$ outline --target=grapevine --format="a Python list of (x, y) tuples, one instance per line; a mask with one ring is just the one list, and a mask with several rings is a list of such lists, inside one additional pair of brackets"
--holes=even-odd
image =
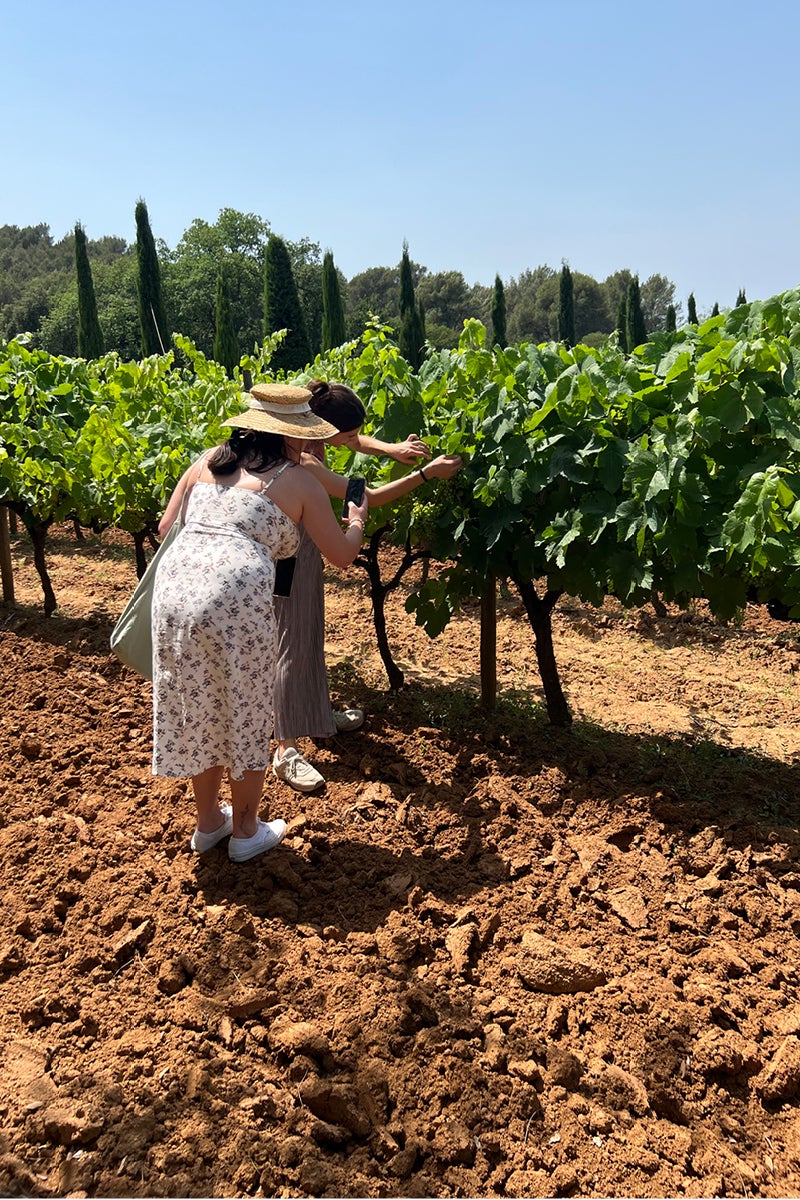
[[(379, 560), (386, 541), (402, 548), (404, 570), (421, 556), (437, 559), (441, 569), (412, 588), (407, 606), (432, 637), (442, 630), (466, 595), (483, 595), (492, 579), (517, 587), (532, 626), (551, 719), (566, 724), (570, 714), (557, 677), (550, 620), (562, 592), (598, 605), (610, 594), (629, 607), (648, 603), (654, 595), (684, 606), (702, 597), (720, 619), (731, 619), (751, 597), (800, 618), (800, 293), (793, 291), (670, 334), (658, 334), (626, 356), (612, 340), (600, 349), (554, 343), (490, 348), (480, 322), (467, 321), (457, 349), (432, 352), (417, 373), (401, 356), (390, 329), (372, 324), (360, 339), (316, 360), (297, 381), (314, 376), (345, 381), (361, 396), (370, 417), (366, 431), (391, 444), (420, 433), (434, 453), (464, 455), (465, 467), (451, 482), (438, 481), (370, 514), (367, 532), (375, 616), (398, 576), (383, 581)], [(177, 478), (200, 449), (222, 437), (221, 421), (238, 403), (242, 383), (206, 359), (185, 339), (175, 338), (175, 352), (130, 364), (110, 355), (94, 362), (53, 358), (19, 340), (0, 345), (0, 502), (20, 513), (35, 542), (48, 612), (56, 605), (42, 562), (48, 523), (72, 517), (87, 525), (117, 525), (141, 539), (154, 525)], [(409, 468), (338, 449), (330, 465), (378, 484)], [(275, 337), (241, 365), (254, 378), (268, 377)]]

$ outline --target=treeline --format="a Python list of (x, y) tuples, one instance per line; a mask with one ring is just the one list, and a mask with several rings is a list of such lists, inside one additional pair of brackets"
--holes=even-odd
[[(636, 283), (644, 328), (647, 334), (683, 324), (683, 308), (668, 277), (656, 273), (642, 282), (626, 268), (600, 281), (578, 271), (570, 271), (568, 337), (564, 332), (564, 267), (538, 266), (491, 286), (468, 284), (460, 270), (433, 272), (410, 258), (406, 245), (397, 266), (374, 266), (348, 279), (336, 268), (332, 254), (307, 238), (294, 242), (278, 237), (262, 217), (225, 208), (213, 225), (197, 218), (172, 249), (152, 235), (144, 201), (136, 204), (136, 242), (113, 236), (89, 239), (79, 223), (71, 234), (54, 243), (47, 225), (0, 227), (0, 337), (7, 340), (28, 332), (33, 345), (55, 355), (81, 356), (80, 331), (95, 354), (98, 346), (132, 360), (169, 345), (174, 331), (188, 337), (203, 353), (225, 363), (235, 362), (277, 328), (291, 327), (283, 352), (290, 370), (343, 340), (359, 337), (372, 316), (396, 329), (411, 362), (422, 340), (440, 349), (456, 346), (465, 320), (476, 317), (508, 344), (556, 339), (599, 345), (617, 328), (625, 341), (625, 306)], [(154, 345), (145, 328), (152, 312), (157, 336)], [(687, 317), (697, 322), (694, 298), (689, 296)], [(153, 269), (158, 274), (157, 293), (144, 295), (151, 286)], [(143, 269), (148, 253), (156, 262)]]

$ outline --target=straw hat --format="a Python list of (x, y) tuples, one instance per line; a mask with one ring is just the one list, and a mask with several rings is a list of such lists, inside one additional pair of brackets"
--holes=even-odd
[(248, 406), (244, 411), (223, 421), (224, 425), (275, 433), (311, 440), (323, 440), (339, 433), (338, 429), (312, 412), (310, 406), (311, 392), (306, 388), (281, 384), (258, 384), (253, 387), (249, 394), (243, 392), (242, 399)]

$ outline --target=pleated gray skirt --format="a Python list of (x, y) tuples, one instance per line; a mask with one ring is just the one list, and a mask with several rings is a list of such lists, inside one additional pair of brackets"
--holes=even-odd
[(335, 735), (324, 654), (325, 628), (324, 575), (322, 558), (316, 546), (301, 526), (301, 536), (290, 596), (274, 596), (274, 606), (278, 629), (278, 657), (274, 691), (274, 738), (280, 740), (304, 737), (319, 738), (331, 737)]

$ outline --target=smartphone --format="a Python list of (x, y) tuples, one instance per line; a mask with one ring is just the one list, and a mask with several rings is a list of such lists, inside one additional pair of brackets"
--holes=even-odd
[(360, 506), (364, 498), (366, 483), (365, 478), (361, 477), (352, 477), (348, 481), (344, 502), (343, 513), (345, 518), (349, 518), (349, 506), (351, 503), (356, 506)]
[(291, 594), (291, 588), (296, 562), (296, 557), (290, 557), (276, 560), (275, 569), (274, 595), (278, 596), (287, 597)]

